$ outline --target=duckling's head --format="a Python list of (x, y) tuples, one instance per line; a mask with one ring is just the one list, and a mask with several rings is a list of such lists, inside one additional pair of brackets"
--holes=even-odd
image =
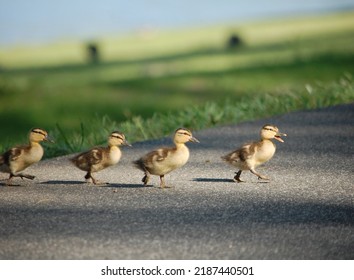
[(31, 143), (38, 143), (44, 141), (54, 142), (49, 138), (47, 131), (44, 130), (40, 128), (34, 128), (30, 131), (29, 135), (29, 139)]
[(282, 136), (287, 136), (286, 134), (279, 132), (279, 130), (276, 126), (267, 124), (263, 126), (260, 133), (261, 135), (262, 140), (268, 140), (275, 139), (281, 142), (285, 142), (284, 141), (281, 137)]
[(115, 131), (110, 134), (108, 141), (109, 146), (119, 146), (124, 145), (131, 146), (126, 140), (125, 135), (122, 133), (118, 131)]
[(199, 143), (199, 141), (194, 137), (192, 135), (191, 131), (187, 129), (183, 128), (180, 128), (176, 130), (174, 136), (174, 142), (177, 144), (183, 144), (187, 142), (195, 142)]

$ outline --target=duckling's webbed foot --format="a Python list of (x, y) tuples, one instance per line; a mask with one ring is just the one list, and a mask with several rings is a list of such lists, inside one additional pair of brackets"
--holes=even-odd
[(173, 188), (173, 186), (167, 186), (165, 183), (164, 175), (160, 175), (160, 188), (163, 189), (169, 188)]
[(96, 185), (105, 185), (109, 183), (98, 181), (100, 180), (96, 180), (92, 175), (91, 172), (88, 172), (85, 176), (86, 181), (87, 183), (91, 183), (91, 180), (93, 184)]
[(269, 180), (271, 179), (258, 173), (253, 169), (252, 169), (249, 171), (258, 177), (258, 180), (262, 179), (263, 180)]
[(12, 186), (12, 182), (11, 184), (12, 180), (12, 179), (14, 176), (15, 175), (11, 174), (10, 175), (6, 182), (6, 186)]
[(100, 181), (96, 179), (91, 175), (91, 179), (94, 185), (106, 185), (109, 183), (101, 181)]
[(18, 184), (14, 184), (12, 183), (12, 179), (7, 179), (6, 184), (5, 185), (9, 187), (10, 186), (21, 186)]
[(23, 180), (25, 178), (31, 180), (32, 180), (36, 177), (32, 175), (19, 173), (20, 174), (11, 174), (9, 178), (10, 181), (13, 177), (19, 177)]
[(239, 182), (237, 183), (243, 182), (245, 182), (239, 178), (241, 177), (240, 176), (242, 172), (242, 170), (239, 170), (236, 174), (234, 178), (234, 182)]
[(27, 174), (23, 174), (21, 173), (13, 176), (16, 177), (20, 177), (22, 179), (26, 178), (27, 179), (32, 180), (36, 177), (35, 176)]
[(92, 179), (93, 183), (96, 185), (100, 186), (101, 184), (101, 186), (110, 184), (107, 182), (97, 180), (93, 178)]
[(12, 172), (6, 182), (6, 185), (9, 186), (16, 186), (12, 184), (12, 181), (13, 177), (19, 177), (23, 180), (24, 178), (32, 180), (36, 177), (32, 175), (19, 173), (20, 174), (12, 174)]

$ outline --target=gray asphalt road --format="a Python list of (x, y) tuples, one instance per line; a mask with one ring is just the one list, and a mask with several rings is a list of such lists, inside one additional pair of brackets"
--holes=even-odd
[[(189, 145), (191, 153), (190, 161), (181, 169), (167, 176), (166, 181), (172, 188), (162, 190), (158, 188), (158, 177), (153, 177), (153, 186), (144, 188), (141, 184), (142, 173), (131, 165), (131, 161), (153, 148), (171, 143), (169, 139), (137, 143), (132, 148), (124, 147), (122, 160), (118, 165), (97, 174), (97, 178), (111, 183), (104, 188), (83, 184), (84, 173), (74, 168), (65, 157), (44, 161), (27, 170), (38, 177), (33, 181), (23, 181), (19, 187), (0, 186), (0, 258), (5, 259), (354, 259), (354, 103), (315, 111), (299, 112), (262, 120), (200, 131), (193, 133), (202, 143)], [(272, 178), (271, 183), (263, 183), (248, 172), (242, 174), (247, 183), (236, 184), (231, 181), (235, 171), (220, 160), (220, 156), (250, 140), (257, 139), (260, 127), (266, 123), (274, 123), (287, 135), (286, 142), (277, 144), (278, 149), (273, 159), (258, 170)]]

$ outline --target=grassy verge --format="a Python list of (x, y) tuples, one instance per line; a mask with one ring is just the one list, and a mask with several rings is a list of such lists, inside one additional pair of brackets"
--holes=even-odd
[(69, 135), (58, 125), (56, 130), (51, 132), (57, 140), (56, 146), (48, 146), (48, 157), (56, 156), (80, 151), (96, 144), (104, 144), (109, 133), (118, 128), (125, 133), (130, 142), (134, 142), (162, 137), (171, 134), (177, 127), (188, 127), (197, 130), (224, 124), (237, 123), (248, 120), (277, 115), (298, 110), (320, 108), (345, 103), (354, 102), (354, 86), (351, 75), (347, 74), (338, 80), (326, 85), (319, 83), (302, 85), (304, 86), (300, 89), (283, 93), (279, 97), (279, 93), (264, 93), (251, 97), (242, 97), (237, 102), (228, 100), (221, 102), (209, 102), (203, 105), (193, 105), (181, 111), (167, 114), (156, 113), (151, 118), (145, 119), (141, 117), (135, 117), (128, 121), (118, 123), (112, 120), (108, 117), (98, 118), (88, 126), (82, 124), (79, 132)]

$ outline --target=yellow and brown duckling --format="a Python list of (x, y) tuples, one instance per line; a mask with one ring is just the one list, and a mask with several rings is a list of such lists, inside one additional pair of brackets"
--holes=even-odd
[(33, 128), (29, 133), (29, 144), (27, 145), (13, 147), (1, 155), (0, 156), (0, 171), (6, 173), (10, 173), (9, 177), (7, 181), (7, 185), (10, 185), (13, 177), (18, 177), (33, 180), (36, 176), (22, 173), (18, 173), (24, 170), (31, 165), (38, 162), (42, 159), (44, 152), (43, 148), (39, 142), (45, 141), (54, 142), (48, 137), (48, 133), (44, 130), (39, 128)]
[(239, 169), (234, 178), (234, 182), (244, 182), (239, 178), (243, 170), (248, 170), (252, 173), (258, 177), (258, 179), (269, 180), (269, 178), (256, 172), (255, 168), (260, 165), (270, 160), (273, 156), (275, 154), (276, 148), (275, 144), (270, 140), (275, 139), (284, 143), (282, 136), (287, 136), (286, 134), (279, 132), (279, 130), (276, 126), (267, 124), (263, 126), (260, 132), (261, 140), (256, 142), (249, 143), (244, 145), (238, 149), (222, 157), (223, 160), (230, 164)]
[(89, 183), (92, 179), (93, 184), (103, 184), (92, 176), (92, 173), (97, 172), (106, 168), (114, 165), (118, 163), (120, 159), (122, 154), (119, 146), (124, 145), (132, 146), (126, 141), (125, 135), (119, 131), (115, 131), (110, 134), (108, 141), (108, 147), (96, 147), (89, 150), (78, 155), (71, 159), (71, 162), (80, 169), (87, 172), (85, 178)]
[(173, 139), (175, 146), (166, 148), (160, 148), (156, 150), (150, 152), (134, 162), (135, 166), (141, 170), (144, 171), (145, 175), (142, 180), (145, 186), (149, 183), (150, 175), (156, 175), (160, 177), (160, 187), (162, 188), (166, 187), (165, 183), (164, 176), (174, 170), (181, 167), (186, 164), (189, 158), (189, 150), (185, 143), (190, 142), (199, 142), (192, 134), (190, 130), (184, 128), (180, 128), (175, 131)]

